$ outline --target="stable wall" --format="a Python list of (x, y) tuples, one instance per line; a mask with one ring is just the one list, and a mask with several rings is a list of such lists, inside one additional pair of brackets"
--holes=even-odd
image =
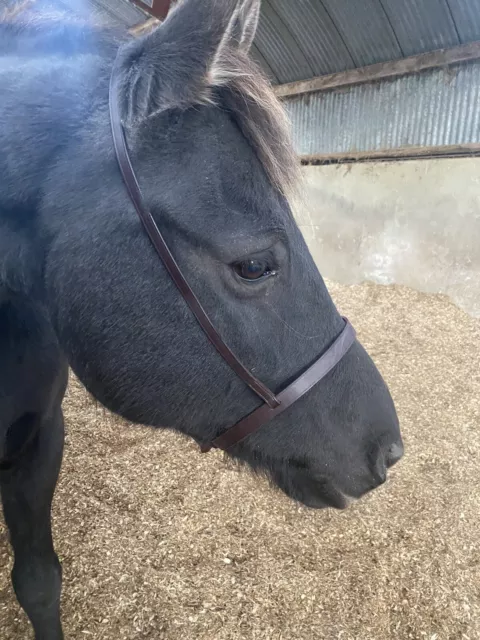
[(304, 203), (294, 206), (297, 220), (320, 270), (325, 277), (344, 283), (354, 283), (367, 280), (382, 284), (402, 284), (425, 292), (447, 294), (459, 307), (480, 318), (480, 158), (464, 158), (415, 160), (379, 163), (358, 163), (303, 167), (305, 186)]

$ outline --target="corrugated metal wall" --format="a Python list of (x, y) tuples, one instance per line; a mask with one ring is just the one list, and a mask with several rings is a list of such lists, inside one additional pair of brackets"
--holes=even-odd
[(384, 151), (412, 146), (427, 147), (480, 143), (480, 62), (476, 62), (375, 83), (359, 85), (344, 89), (313, 93), (285, 98), (284, 103), (292, 121), (295, 147), (300, 155), (318, 155)]

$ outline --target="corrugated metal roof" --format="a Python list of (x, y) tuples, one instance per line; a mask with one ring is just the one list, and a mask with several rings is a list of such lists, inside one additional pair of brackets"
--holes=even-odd
[(365, 66), (386, 60), (391, 60), (401, 57), (402, 53), (392, 28), (379, 0), (323, 0), (323, 4), (334, 22), (355, 63), (355, 67)]
[(442, 48), (452, 47), (461, 43), (458, 34), (447, 0), (382, 0), (383, 7), (397, 38), (404, 56), (413, 55)]
[(375, 84), (363, 84), (339, 91), (321, 92), (288, 98), (284, 102), (293, 125), (294, 141), (297, 152), (302, 155), (321, 155), (379, 151), (409, 147), (430, 147), (480, 143), (480, 62), (417, 74)]
[(332, 73), (338, 70), (344, 70), (354, 67), (355, 63), (325, 7), (315, 0), (304, 0), (300, 2), (293, 2), (289, 0), (275, 0), (272, 4), (264, 3), (263, 12), (276, 12), (283, 23), (287, 25), (290, 32), (295, 40), (299, 45), (314, 75), (322, 75)]
[(480, 39), (480, 0), (448, 0), (449, 7), (459, 35), (461, 42), (465, 43)]
[(307, 78), (315, 75), (306, 58), (299, 44), (292, 35), (287, 23), (283, 21), (268, 1), (264, 0), (256, 37), (256, 45), (280, 83), (290, 82), (295, 77)]

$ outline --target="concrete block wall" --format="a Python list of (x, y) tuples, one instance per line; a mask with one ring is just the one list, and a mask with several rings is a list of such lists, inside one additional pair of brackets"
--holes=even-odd
[(381, 284), (402, 284), (425, 292), (446, 294), (459, 306), (476, 317), (480, 317), (480, 158), (466, 158), (415, 160), (398, 162), (345, 164), (318, 166), (304, 166), (303, 171), (305, 185), (303, 202), (299, 201), (294, 206), (296, 218), (322, 274), (326, 277), (344, 283), (353, 283), (368, 280)]

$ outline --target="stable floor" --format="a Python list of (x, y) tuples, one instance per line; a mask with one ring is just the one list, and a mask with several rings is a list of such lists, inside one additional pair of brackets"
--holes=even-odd
[[(194, 445), (174, 435), (125, 425), (94, 404), (73, 379), (65, 405), (68, 435), (64, 465), (54, 507), (54, 534), (64, 570), (63, 617), (68, 640), (408, 640), (480, 640), (480, 324), (444, 299), (397, 287), (330, 285), (331, 291), (341, 311), (349, 316), (390, 386), (400, 415), (406, 447), (405, 459), (394, 469), (387, 484), (345, 512), (311, 512), (290, 502), (261, 481), (232, 467), (218, 452), (202, 456)], [(0, 522), (0, 640), (31, 639), (31, 632), (13, 597), (9, 582), (11, 559), (6, 530)]]

